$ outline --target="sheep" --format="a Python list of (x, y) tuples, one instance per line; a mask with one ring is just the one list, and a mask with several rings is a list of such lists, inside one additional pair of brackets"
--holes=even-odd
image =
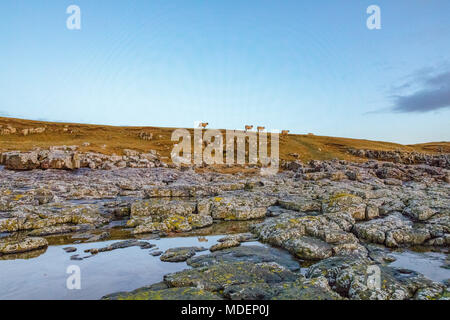
[(245, 131), (251, 130), (253, 127), (253, 125), (245, 125)]
[(289, 134), (289, 130), (282, 130), (281, 133), (282, 136), (287, 136)]
[(208, 123), (200, 123), (199, 126), (199, 128), (205, 128), (210, 124)]
[(265, 129), (266, 128), (262, 126), (258, 126), (257, 129), (258, 132), (264, 131)]

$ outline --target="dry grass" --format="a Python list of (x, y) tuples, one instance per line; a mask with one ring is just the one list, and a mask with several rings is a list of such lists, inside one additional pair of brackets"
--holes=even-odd
[[(98, 125), (67, 123), (57, 123), (0, 117), (0, 124), (4, 128), (8, 125), (18, 129), (18, 133), (7, 135), (0, 135), (0, 151), (18, 150), (23, 151), (30, 150), (36, 147), (46, 148), (58, 145), (77, 145), (81, 151), (88, 151), (121, 155), (124, 149), (131, 149), (143, 152), (149, 152), (149, 150), (155, 150), (161, 155), (169, 158), (174, 142), (170, 141), (173, 128), (147, 127), (122, 127)], [(362, 160), (349, 154), (347, 150), (351, 148), (360, 149), (416, 151), (428, 153), (450, 152), (450, 142), (435, 142), (413, 145), (404, 145), (386, 142), (364, 140), (310, 135), (299, 135), (291, 134), (287, 136), (280, 136), (280, 159), (285, 160), (292, 160), (296, 158), (291, 154), (298, 154), (300, 160), (307, 161), (312, 159), (323, 160), (335, 158), (357, 161)], [(45, 133), (24, 136), (20, 131), (21, 129), (45, 127)], [(153, 133), (153, 140), (144, 140), (139, 137), (140, 132)], [(89, 142), (90, 146), (81, 146), (85, 142)]]

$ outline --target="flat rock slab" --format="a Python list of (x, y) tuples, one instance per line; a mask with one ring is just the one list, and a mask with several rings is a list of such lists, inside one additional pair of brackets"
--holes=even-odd
[[(387, 266), (375, 264), (372, 260), (349, 256), (343, 257), (333, 257), (325, 259), (310, 267), (306, 274), (307, 278), (325, 277), (328, 281), (332, 289), (341, 295), (351, 299), (364, 300), (405, 300), (410, 299), (419, 300), (440, 299), (445, 292), (445, 287), (442, 283), (435, 282), (414, 271), (402, 269), (398, 269)], [(367, 278), (372, 275), (378, 275), (379, 279), (379, 284), (369, 285)]]
[(100, 252), (104, 252), (131, 247), (135, 246), (139, 246), (142, 249), (149, 249), (155, 246), (155, 245), (145, 241), (131, 240), (124, 240), (126, 241), (122, 241), (114, 243), (105, 247), (99, 248), (94, 248), (85, 250), (85, 252), (93, 254), (96, 254)]
[(257, 241), (257, 237), (254, 234), (250, 233), (242, 233), (238, 234), (234, 234), (226, 236), (217, 240), (219, 242), (224, 242), (230, 240), (236, 240), (239, 242), (246, 242)]
[(311, 237), (306, 236), (296, 239), (290, 239), (284, 243), (284, 247), (291, 252), (301, 259), (312, 260), (318, 260), (326, 258), (332, 256), (332, 246), (325, 242), (319, 239)]
[(5, 255), (22, 253), (26, 252), (40, 249), (48, 247), (48, 243), (46, 239), (37, 237), (27, 237), (29, 238), (16, 239), (10, 238), (6, 238), (0, 239), (0, 256)]
[(150, 286), (141, 288), (131, 292), (121, 292), (109, 295), (102, 298), (104, 300), (221, 300), (222, 298), (211, 292), (198, 288), (189, 287), (169, 288), (165, 283), (157, 283)]
[(358, 244), (358, 240), (352, 233), (344, 231), (349, 226), (351, 230), (353, 219), (346, 211), (341, 213), (331, 213), (319, 215), (300, 215), (289, 213), (284, 213), (276, 217), (267, 219), (262, 223), (252, 226), (252, 231), (259, 237), (261, 241), (284, 248), (299, 258), (306, 260), (318, 260), (327, 258), (333, 255), (355, 252), (365, 254), (366, 249)]
[(222, 290), (231, 285), (256, 282), (275, 283), (297, 280), (298, 275), (287, 269), (273, 262), (254, 263), (248, 262), (234, 262), (232, 263), (221, 263), (206, 267), (190, 269), (164, 276), (164, 281), (170, 287), (192, 287), (203, 288), (206, 290), (216, 292)]
[(335, 292), (331, 290), (326, 279), (322, 277), (321, 279), (305, 279), (301, 277), (294, 282), (284, 282), (272, 284), (264, 283), (253, 283), (234, 285), (227, 287), (223, 293), (225, 297), (234, 300), (342, 300), (343, 298)]
[(47, 247), (37, 249), (30, 251), (19, 253), (0, 255), (0, 260), (19, 260), (17, 259), (23, 260), (27, 260), (36, 258), (46, 253)]
[(366, 244), (365, 247), (367, 248), (368, 252), (368, 256), (374, 261), (380, 264), (385, 264), (390, 263), (395, 261), (396, 259), (394, 256), (390, 255), (391, 251), (385, 247), (381, 245), (371, 244)]
[(171, 248), (165, 251), (163, 255), (161, 255), (160, 259), (161, 261), (170, 262), (182, 262), (192, 257), (198, 252), (207, 250), (206, 248), (200, 247), (180, 247), (176, 248)]
[(87, 225), (58, 225), (56, 226), (52, 226), (41, 228), (35, 229), (29, 232), (28, 231), (28, 236), (46, 236), (50, 235), (63, 234), (87, 230), (94, 227)]
[(301, 268), (299, 262), (293, 258), (290, 254), (285, 251), (270, 247), (258, 246), (254, 245), (242, 246), (223, 250), (212, 253), (193, 257), (187, 260), (187, 264), (195, 268), (198, 267), (204, 267), (222, 263), (241, 262), (251, 262), (255, 263), (270, 262), (274, 262), (292, 271), (297, 271)]

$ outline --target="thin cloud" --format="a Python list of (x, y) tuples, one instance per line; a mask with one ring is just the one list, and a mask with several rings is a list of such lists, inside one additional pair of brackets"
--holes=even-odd
[(406, 94), (399, 94), (391, 96), (394, 104), (390, 109), (391, 112), (408, 113), (420, 113), (438, 110), (450, 107), (450, 71), (443, 72), (437, 73), (426, 72), (421, 74), (420, 77), (416, 72), (413, 82), (402, 88), (412, 87), (412, 85), (421, 88), (412, 93)]
[(0, 111), (0, 116), (3, 117), (10, 117), (11, 115), (5, 111), (1, 110)]

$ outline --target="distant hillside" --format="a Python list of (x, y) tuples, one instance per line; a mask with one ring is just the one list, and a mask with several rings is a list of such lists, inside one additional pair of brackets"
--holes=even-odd
[[(169, 157), (173, 144), (170, 140), (173, 128), (148, 127), (124, 127), (69, 123), (59, 123), (8, 118), (0, 117), (0, 152), (12, 150), (26, 151), (36, 147), (47, 148), (51, 146), (66, 145), (78, 145), (80, 151), (87, 151), (100, 152), (106, 154), (123, 154), (123, 149), (132, 149), (142, 152), (147, 152), (154, 149), (162, 156)], [(282, 160), (293, 160), (297, 158), (307, 162), (312, 159), (323, 160), (336, 158), (348, 160), (359, 161), (364, 159), (352, 155), (347, 151), (351, 149), (364, 149), (390, 151), (418, 152), (430, 154), (443, 153), (450, 153), (450, 142), (434, 142), (412, 145), (403, 145), (394, 143), (346, 138), (293, 134), (280, 137), (280, 156)]]

